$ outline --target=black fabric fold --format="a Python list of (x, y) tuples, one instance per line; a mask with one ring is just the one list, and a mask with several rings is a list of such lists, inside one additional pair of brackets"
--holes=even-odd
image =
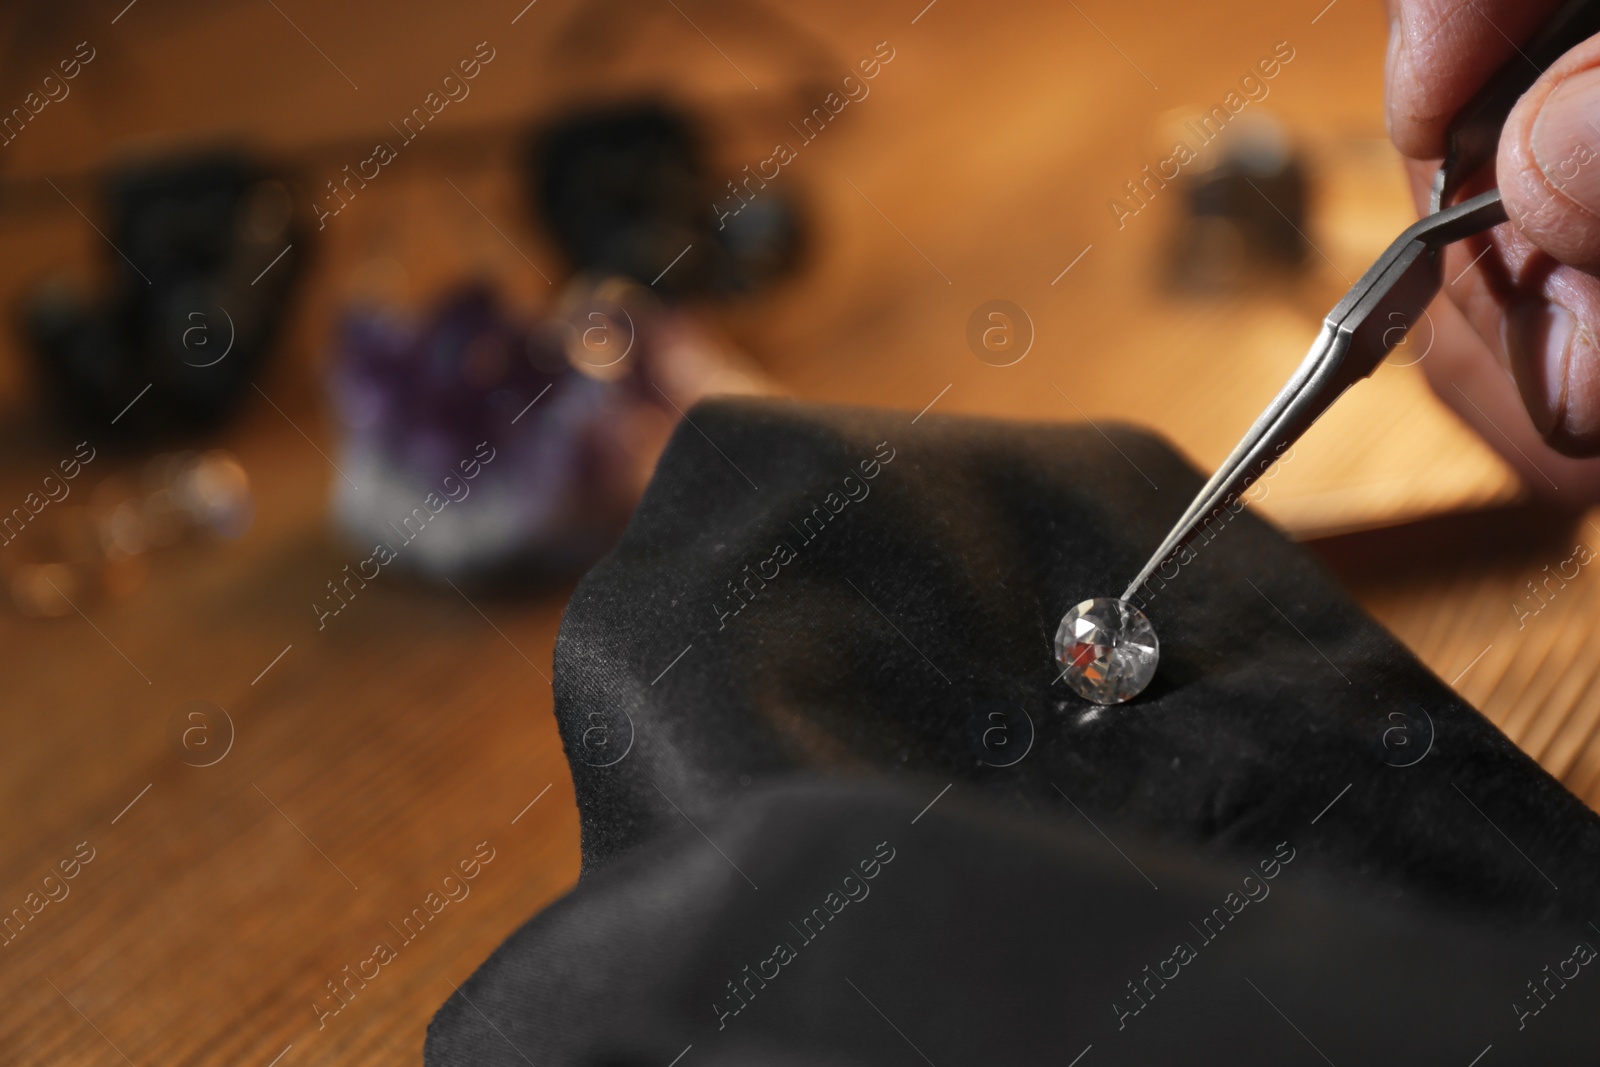
[[(880, 976), (953, 1052), (935, 1064), (979, 1055), (966, 1040), (1015, 1040), (1013, 1062), (1059, 1062), (1127, 1036), (1110, 1005), (1132, 955), (1153, 966), (1172, 920), (1197, 921), (1220, 890), (1287, 843), (1296, 853), (1288, 883), (1235, 966), (1215, 963), (1218, 984), (1177, 982), (1141, 1015), (1134, 1062), (1175, 1062), (1185, 1032), (1222, 1042), (1268, 1039), (1232, 1013), (1270, 998), (1289, 1018), (1347, 1019), (1328, 1040), (1357, 1062), (1414, 1062), (1430, 1047), (1404, 1038), (1404, 1019), (1373, 1006), (1367, 993), (1409, 982), (1418, 1027), (1453, 1026), (1468, 1059), (1495, 1040), (1550, 1055), (1576, 1047), (1560, 1017), (1578, 1006), (1588, 969), (1523, 1028), (1500, 1034), (1544, 962), (1559, 968), (1595, 917), (1600, 821), (1347, 599), (1313, 558), (1245, 510), (1217, 527), (1144, 600), (1163, 647), (1157, 681), (1130, 705), (1097, 709), (1059, 684), (1050, 641), (1062, 612), (1082, 598), (1117, 594), (1199, 486), (1202, 477), (1155, 436), (1125, 427), (1038, 425), (744, 399), (699, 404), (677, 431), (624, 538), (575, 590), (556, 645), (556, 711), (577, 787), (585, 870), (575, 893), (516, 934), (444, 1008), (430, 1030), (429, 1063), (508, 1062), (513, 1041), (538, 1063), (666, 1062), (686, 1044), (710, 1061), (799, 1062), (918, 1062), (852, 1025), (842, 1043), (754, 1019), (835, 1018), (832, 965), (795, 964), (824, 974), (774, 988), (723, 1029), (706, 1001), (709, 977), (742, 958), (718, 956), (805, 900), (811, 870), (793, 850), (842, 848), (853, 819), (932, 841), (915, 895), (881, 912), (909, 925), (895, 941), (867, 920), (837, 927), (846, 972)], [(969, 974), (989, 976), (963, 1030), (941, 987)], [(1004, 837), (995, 854), (942, 811), (975, 810)], [(1107, 919), (1051, 925), (1048, 893)], [(1292, 1007), (1221, 974), (1282, 983)], [(483, 1013), (512, 1040), (478, 1044)]]
[[(1204, 479), (1152, 434), (1121, 427), (1035, 424), (813, 406), (777, 400), (702, 403), (679, 430), (619, 548), (578, 585), (561, 628), (555, 660), (557, 713), (578, 789), (585, 869), (598, 866), (681, 819), (662, 793), (691, 817), (714, 810), (751, 778), (802, 767), (876, 770), (960, 784), (1022, 811), (1108, 818), (1178, 845), (1257, 851), (1274, 843), (1285, 819), (1313, 816), (1340, 797), (1320, 826), (1319, 864), (1382, 892), (1410, 892), (1527, 915), (1586, 917), (1600, 867), (1600, 826), (1593, 814), (1346, 598), (1316, 560), (1245, 510), (1195, 547), (1194, 559), (1146, 598), (1163, 650), (1156, 682), (1134, 703), (1104, 710), (1084, 703), (1057, 681), (1052, 636), (1065, 609), (1088, 596), (1117, 595)], [(796, 558), (776, 568), (762, 565), (786, 542)]]

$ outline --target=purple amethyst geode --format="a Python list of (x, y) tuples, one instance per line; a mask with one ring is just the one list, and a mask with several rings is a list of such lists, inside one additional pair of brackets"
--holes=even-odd
[(707, 392), (764, 392), (759, 373), (746, 369), (685, 311), (665, 307), (633, 282), (573, 282), (554, 316), (531, 322), (517, 320), (486, 284), (460, 288), (420, 317), (389, 307), (354, 307), (345, 314), (329, 384), (334, 410), (342, 426), (334, 509), (337, 525), (358, 545), (387, 545), (394, 563), (445, 578), (558, 580), (578, 573), (607, 551), (620, 532), (680, 414)]

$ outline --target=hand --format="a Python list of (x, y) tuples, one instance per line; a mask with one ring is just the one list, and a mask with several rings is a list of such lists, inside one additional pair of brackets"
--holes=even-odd
[[(1600, 125), (1600, 36), (1571, 50), (1545, 72), (1513, 109), (1502, 134), (1495, 173), (1464, 191), (1475, 193), (1497, 179), (1513, 224), (1450, 249), (1444, 271), (1449, 295), (1482, 340), (1477, 352), (1424, 363), (1435, 389), (1520, 469), (1531, 486), (1566, 481), (1557, 495), (1600, 500), (1600, 464), (1561, 462), (1549, 449), (1570, 456), (1600, 456)], [(1414, 192), (1422, 210), (1451, 120), (1475, 93), (1557, 9), (1559, 0), (1388, 0), (1391, 25), (1386, 94), (1390, 135), (1409, 163)], [(1518, 395), (1531, 425), (1508, 403)], [(1496, 359), (1503, 372), (1486, 373)], [(1551, 466), (1567, 476), (1550, 477)]]

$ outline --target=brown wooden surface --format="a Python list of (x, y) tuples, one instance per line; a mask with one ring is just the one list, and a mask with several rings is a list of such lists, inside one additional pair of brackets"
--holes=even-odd
[[(45, 273), (97, 260), (104, 248), (60, 193), (93, 213), (92, 168), (131, 151), (230, 134), (286, 160), (311, 186), (350, 160), (482, 39), (499, 53), (466, 100), (320, 237), (314, 278), (265, 387), (285, 414), (255, 398), (215, 442), (239, 455), (257, 488), (257, 525), (240, 542), (162, 555), (137, 593), (50, 622), (0, 614), (5, 744), (0, 746), (0, 909), (16, 907), (82, 841), (96, 857), (0, 954), (0, 1060), (22, 1064), (312, 1064), (417, 1061), (430, 1013), (500, 940), (576, 878), (576, 811), (550, 714), (550, 652), (565, 595), (491, 604), (387, 574), (319, 634), (308, 604), (353, 555), (326, 526), (330, 469), (287, 419), (332, 451), (314, 377), (337, 301), (381, 273), (392, 290), (421, 301), (467, 268), (493, 273), (528, 307), (551, 298), (538, 269), (559, 278), (550, 245), (528, 222), (511, 172), (517, 122), (579, 95), (665, 84), (736, 131), (718, 150), (729, 173), (766, 154), (808, 69), (780, 25), (724, 3), (602, 5), (605, 34), (641, 36), (609, 57), (571, 2), (479, 4), (189, 3), (120, 0), (68, 16), (47, 3), (11, 9), (2, 91), (17, 98), (85, 37), (99, 50), (73, 91), (0, 153), (0, 289), (9, 307)], [(829, 0), (790, 17), (845, 65), (887, 39), (897, 51), (871, 91), (784, 173), (812, 212), (816, 250), (803, 275), (777, 293), (717, 316), (787, 389), (808, 398), (1042, 419), (1124, 419), (1158, 427), (1201, 463), (1216, 462), (1299, 358), (1340, 289), (1406, 221), (1407, 206), (1379, 112), (1384, 20), (1374, 3), (1126, 5), (845, 4)], [(1520, 628), (1513, 604), (1593, 526), (1505, 505), (1517, 492), (1502, 464), (1430, 399), (1415, 369), (1386, 368), (1317, 429), (1276, 481), (1264, 510), (1303, 535), (1443, 516), (1321, 543), (1346, 585), (1433, 668), (1592, 804), (1600, 802), (1594, 644), (1600, 589), (1588, 568)], [(1115, 229), (1105, 202), (1165, 147), (1156, 132), (1171, 110), (1214, 104), (1280, 39), (1297, 49), (1266, 101), (1314, 162), (1320, 192), (1310, 235), (1319, 249), (1306, 278), (1224, 300), (1174, 297), (1157, 284), (1170, 201)], [(323, 1029), (312, 1004), (484, 840), (496, 858)], [(9, 336), (0, 357), (0, 393), (9, 407), (0, 488), (9, 507), (65, 452), (41, 427), (20, 351)], [(992, 297), (1020, 303), (1037, 326), (1036, 348), (1015, 367), (988, 367), (965, 347), (967, 316)], [(174, 712), (194, 698), (221, 704), (237, 727), (233, 750), (211, 768), (182, 764), (166, 734)], [(515, 250), (465, 208), (448, 177), (516, 239)]]

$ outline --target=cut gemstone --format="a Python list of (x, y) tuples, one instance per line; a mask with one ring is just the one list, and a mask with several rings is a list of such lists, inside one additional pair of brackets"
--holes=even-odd
[(1063, 677), (1079, 695), (1101, 705), (1120, 704), (1140, 694), (1154, 677), (1159, 659), (1159, 643), (1148, 617), (1128, 602), (1114, 598), (1096, 598), (1083, 601), (1064, 614), (1055, 638), (1056, 657), (1064, 669)]

